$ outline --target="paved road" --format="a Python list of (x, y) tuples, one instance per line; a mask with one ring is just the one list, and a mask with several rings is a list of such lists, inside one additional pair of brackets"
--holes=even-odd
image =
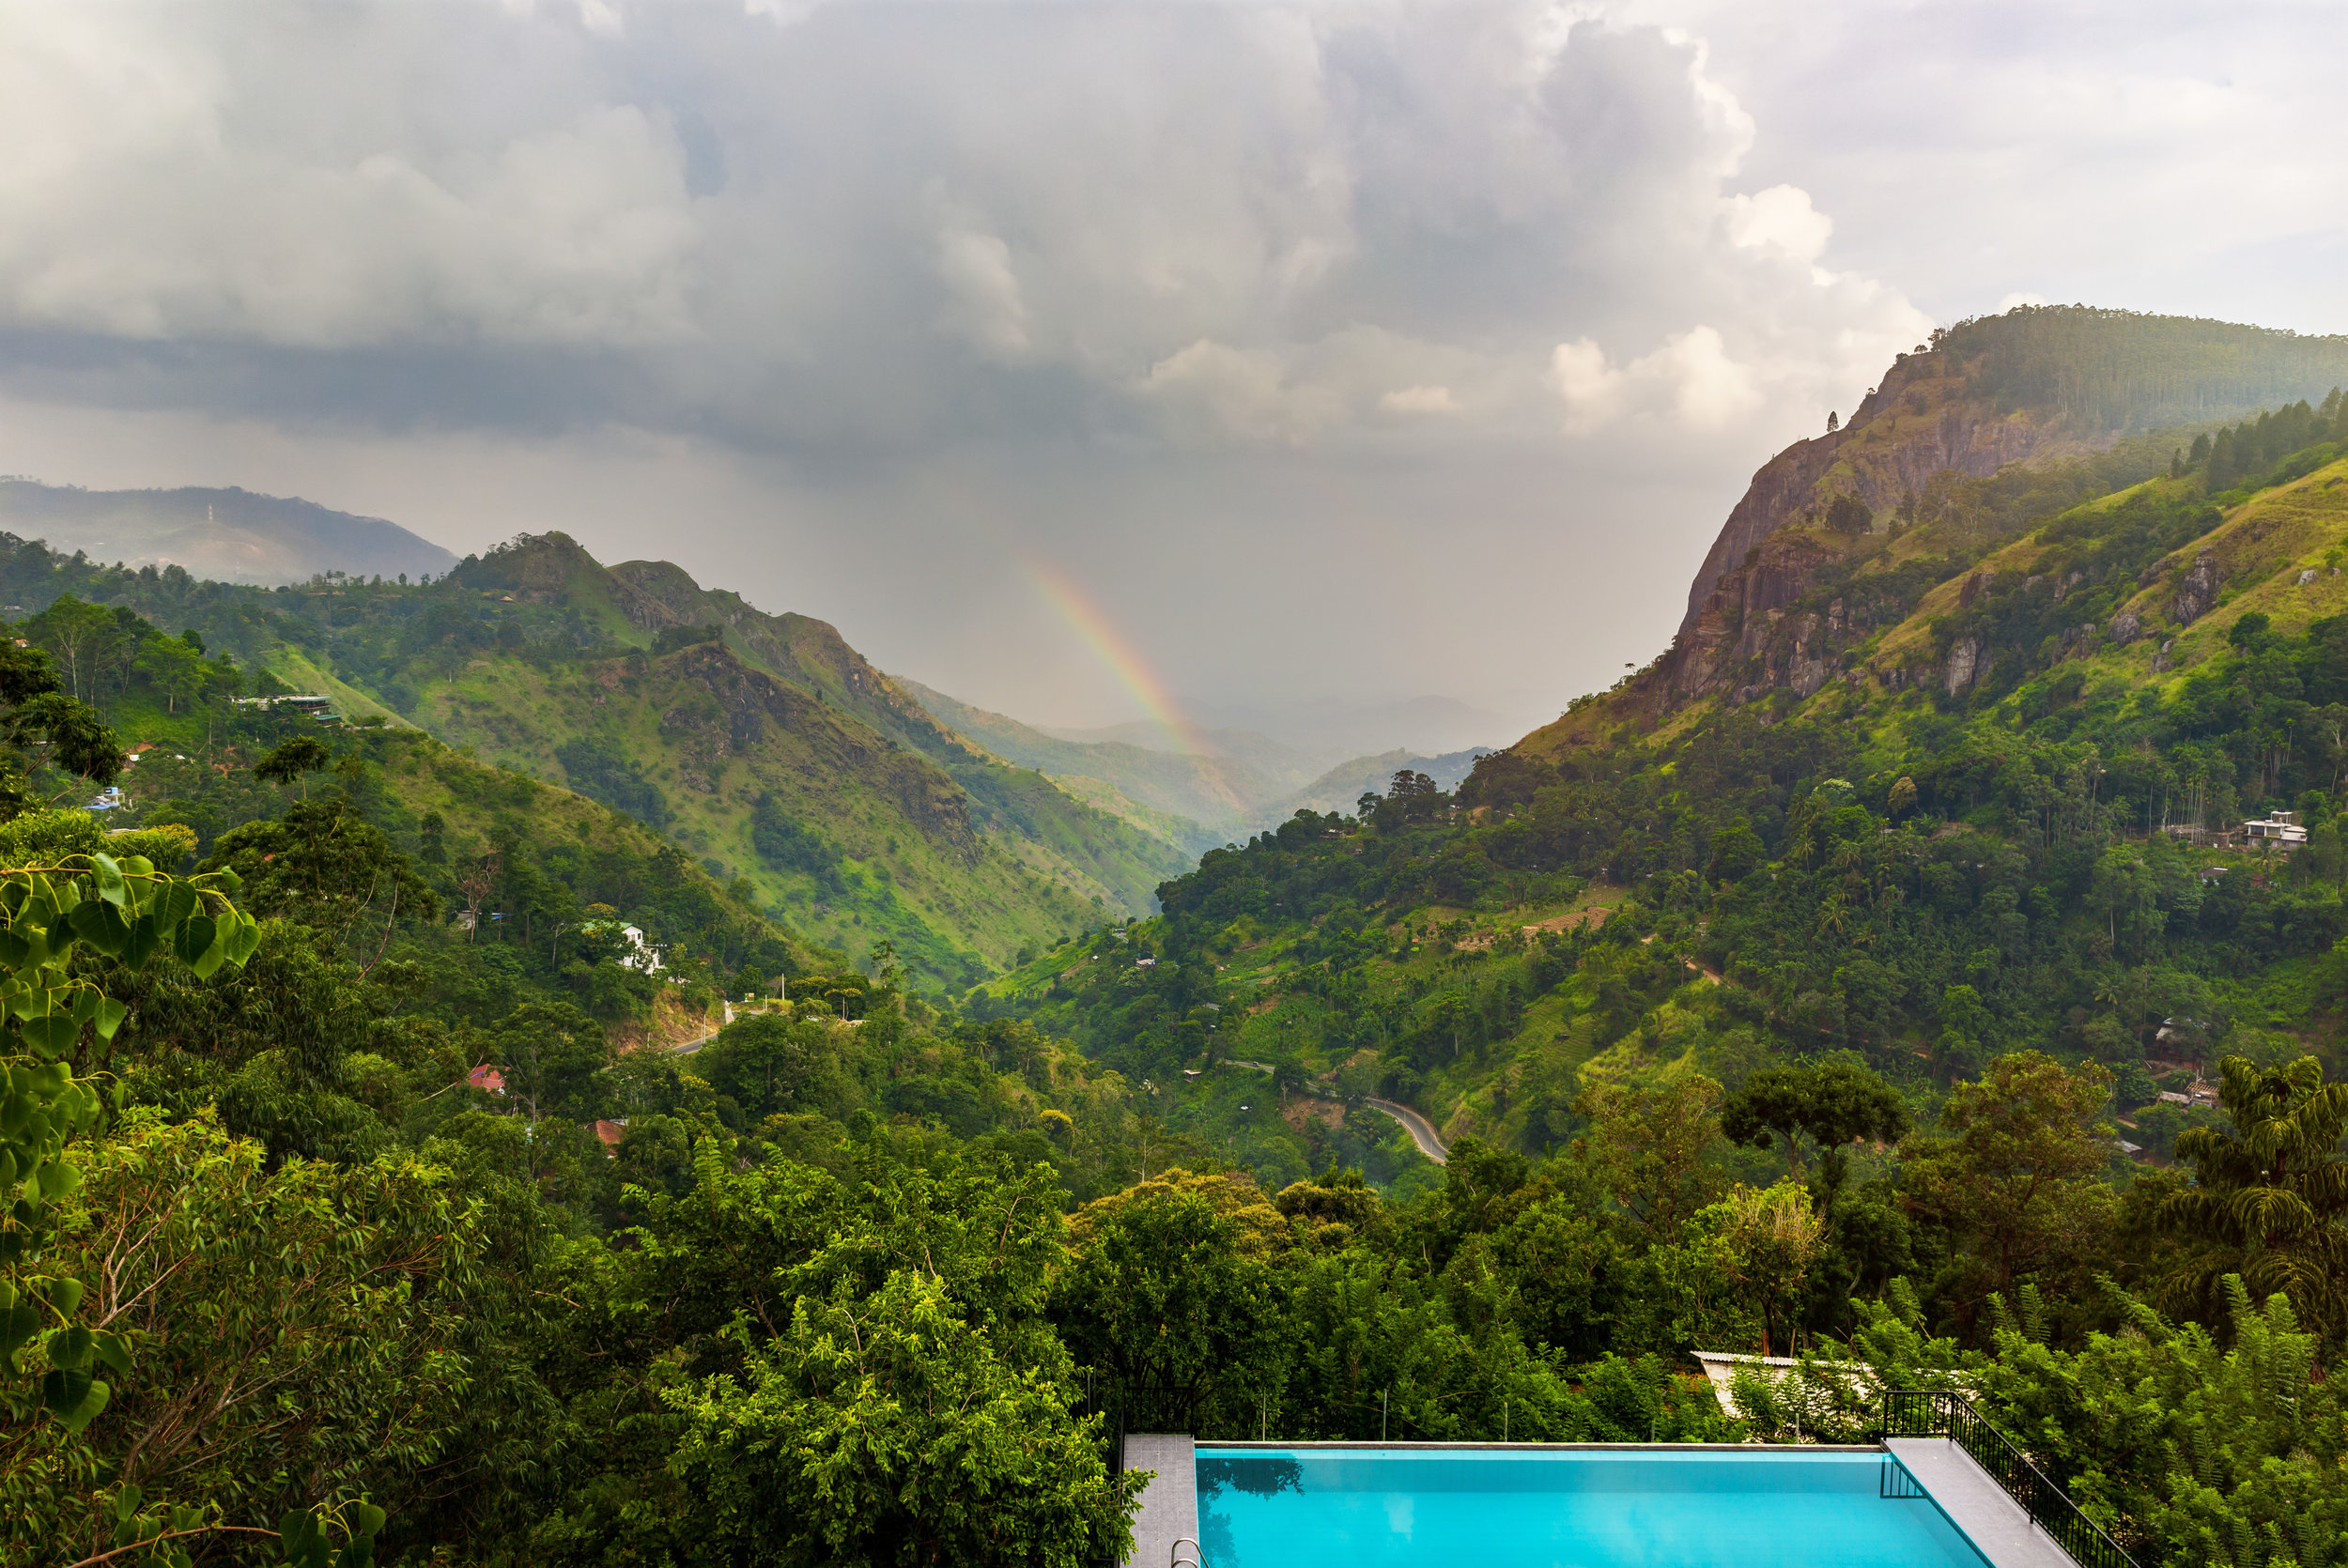
[(1368, 1097), (1365, 1104), (1400, 1123), (1425, 1156), (1438, 1164), (1447, 1163), (1448, 1149), (1431, 1124), (1417, 1111), (1398, 1102)]
[[(1429, 1121), (1415, 1110), (1397, 1102), (1368, 1097), (1364, 1102), (1369, 1107), (1396, 1120), (1409, 1132), (1419, 1150), (1429, 1159), (1439, 1164), (1447, 1163), (1448, 1149)], [(1274, 1069), (1269, 1065), (1246, 1059), (1227, 1059), (1227, 1065), (1240, 1067), (1269, 1074)]]

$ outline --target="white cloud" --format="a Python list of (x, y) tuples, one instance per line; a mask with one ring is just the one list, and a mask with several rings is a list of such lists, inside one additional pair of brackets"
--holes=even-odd
[(2001, 314), (2021, 306), (2045, 306), (2048, 302), (2044, 296), (2032, 291), (2012, 291), (2003, 296), (1995, 308), (1994, 314)]
[(1027, 312), (1006, 242), (995, 235), (958, 228), (947, 230), (939, 235), (937, 271), (949, 293), (949, 301), (940, 314), (940, 328), (981, 348), (1005, 357), (1017, 357), (1028, 350)]
[(1583, 433), (1611, 422), (1623, 409), (1630, 378), (1624, 371), (1609, 366), (1603, 349), (1592, 340), (1585, 338), (1556, 346), (1552, 354), (1551, 380), (1566, 405), (1565, 427), (1568, 432)]
[(1732, 243), (1747, 249), (1774, 250), (1805, 262), (1815, 261), (1822, 254), (1832, 231), (1832, 220), (1815, 210), (1807, 192), (1789, 185), (1778, 185), (1750, 195), (1737, 194), (1725, 199), (1728, 232)]
[(1458, 413), (1461, 407), (1447, 387), (1437, 385), (1417, 385), (1385, 392), (1379, 399), (1378, 406), (1382, 411), (1409, 414), (1429, 413)]

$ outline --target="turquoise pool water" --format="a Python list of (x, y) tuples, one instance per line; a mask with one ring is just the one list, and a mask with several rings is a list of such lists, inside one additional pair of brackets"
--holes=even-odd
[(1875, 1453), (1550, 1452), (1220, 1448), (1201, 1444), (1197, 1452), (1202, 1545), (1208, 1568), (1986, 1568), (1983, 1559), (1928, 1499), (1887, 1499), (1879, 1496), (1883, 1457)]

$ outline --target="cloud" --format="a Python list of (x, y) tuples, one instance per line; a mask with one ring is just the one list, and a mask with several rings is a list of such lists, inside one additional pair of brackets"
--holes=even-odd
[[(682, 155), (663, 118), (636, 104), (578, 100), (457, 145), (329, 132), (315, 139), (275, 133), (286, 110), (253, 79), (273, 51), (253, 59), (235, 36), (207, 35), (193, 11), (0, 9), (0, 140), (13, 154), (0, 165), (0, 198), (13, 217), (0, 232), (0, 322), (122, 340), (259, 343), (314, 349), (479, 341), (632, 347), (687, 340), (695, 334), (687, 296), (700, 234), (685, 193)], [(328, 32), (323, 18), (286, 16), (288, 32)]]
[(1790, 185), (1778, 185), (1750, 195), (1731, 195), (1724, 202), (1729, 237), (1733, 244), (1743, 248), (1774, 250), (1802, 261), (1814, 262), (1822, 254), (1832, 233), (1832, 220), (1814, 209), (1809, 193)]
[[(43, 6), (1, 4), (0, 466), (88, 483), (167, 483), (158, 452), (208, 476), (425, 521), (460, 546), (527, 526), (572, 526), (608, 553), (687, 555), (754, 596), (832, 617), (886, 660), (1023, 714), (1085, 668), (1037, 628), (1005, 624), (989, 563), (1020, 553), (1100, 563), (1100, 593), (1182, 684), (1522, 684), (1567, 694), (1661, 645), (1693, 562), (1759, 461), (1876, 382), (1892, 353), (2003, 295), (2171, 308), (2336, 331), (2348, 175), (2313, 136), (2332, 90), (2299, 8), (2251, 4), (2221, 19), (2154, 0), (2154, 21), (2117, 41), (2086, 16), (2002, 0), (1888, 8), (1829, 0), (1790, 29), (1771, 8), (1704, 0), (1058, 8), (542, 0), (487, 5)], [(2179, 238), (2176, 211), (2226, 213)]]
[(1570, 432), (1588, 431), (1611, 422), (1624, 404), (1630, 378), (1626, 372), (1609, 366), (1604, 350), (1591, 339), (1582, 338), (1568, 344), (1559, 344), (1552, 352), (1551, 378), (1566, 406), (1566, 428)]
[[(433, 13), (438, 27), (394, 5), (286, 14), (270, 28), (189, 9), (0, 12), (0, 135), (28, 153), (0, 171), (0, 323), (119, 365), (169, 343), (170, 361), (128, 372), (147, 399), (208, 380), (189, 357), (237, 360), (246, 410), (407, 422), (416, 374), (497, 387), (517, 426), (601, 419), (837, 461), (963, 439), (1165, 441), (1186, 450), (1332, 445), (1551, 440), (1556, 343), (1602, 335), (1668, 358), (1634, 378), (1676, 390), (1642, 410), (1712, 431), (1756, 407), (1738, 368), (1768, 362), (1778, 383), (1846, 376), (1846, 360), (1915, 332), (1860, 281), (1815, 272), (1832, 226), (1793, 185), (1729, 191), (1754, 130), (1690, 39), (1537, 9), (1106, 10), (631, 8), (582, 5)], [(1577, 429), (1613, 417), (1612, 397), (1594, 383), (1575, 392)], [(263, 349), (311, 356), (310, 369), (258, 368)], [(411, 368), (387, 382), (368, 357), (390, 353)], [(1727, 324), (1682, 341), (1691, 318)]]
[(1402, 414), (1454, 413), (1460, 411), (1460, 407), (1447, 387), (1437, 385), (1417, 385), (1385, 392), (1378, 400), (1378, 407), (1384, 411)]

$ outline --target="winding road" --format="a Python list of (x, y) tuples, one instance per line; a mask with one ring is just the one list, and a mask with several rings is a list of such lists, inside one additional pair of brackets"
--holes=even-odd
[[(1401, 1103), (1372, 1097), (1364, 1099), (1367, 1106), (1397, 1121), (1407, 1131), (1421, 1153), (1439, 1165), (1447, 1163), (1448, 1149), (1432, 1124), (1418, 1111)], [(681, 1055), (696, 1053), (717, 1035), (714, 1030), (697, 1038), (668, 1048), (672, 1053)], [(1269, 1064), (1242, 1059), (1228, 1061), (1228, 1065), (1236, 1066), (1269, 1074), (1274, 1070)], [(730, 1023), (734, 1017), (733, 1006), (723, 1003), (725, 1021)]]
[(1439, 1165), (1447, 1163), (1448, 1148), (1429, 1121), (1420, 1112), (1400, 1103), (1375, 1098), (1365, 1098), (1366, 1105), (1398, 1122), (1410, 1135), (1421, 1153)]

